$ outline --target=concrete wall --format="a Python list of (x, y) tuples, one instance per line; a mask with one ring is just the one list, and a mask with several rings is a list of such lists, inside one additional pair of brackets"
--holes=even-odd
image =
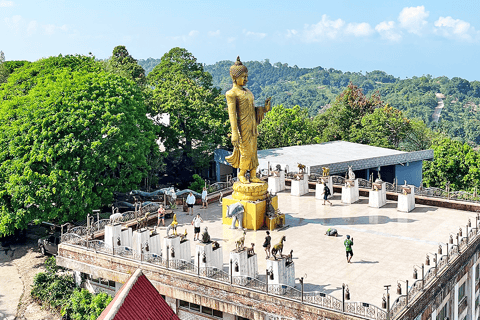
[(406, 163), (404, 166), (396, 164), (395, 168), (396, 176), (399, 185), (403, 185), (405, 179), (407, 182), (407, 184), (412, 185), (419, 187), (421, 183), (422, 177), (422, 169), (423, 161), (415, 161), (417, 162)]
[(57, 265), (118, 282), (125, 282), (139, 267), (161, 294), (171, 298), (186, 301), (204, 306), (230, 314), (238, 315), (249, 319), (260, 320), (268, 320), (270, 315), (275, 315), (280, 318), (312, 320), (316, 319), (331, 320), (352, 320), (361, 318), (307, 304), (303, 304), (299, 301), (279, 296), (272, 295), (238, 286), (201, 277), (176, 270), (163, 268), (156, 265), (102, 253), (96, 253), (85, 248), (60, 243), (57, 259)]

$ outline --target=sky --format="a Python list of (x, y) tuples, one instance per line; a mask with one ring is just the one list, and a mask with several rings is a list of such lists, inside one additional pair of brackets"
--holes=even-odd
[(401, 78), (426, 75), (464, 78), (471, 81), (480, 79), (480, 0), (425, 0), (413, 1), (391, 0), (360, 1), (348, 0), (322, 1), (249, 1), (216, 1), (212, 0), (196, 1), (173, 0), (169, 1), (77, 0), (0, 0), (0, 50), (4, 52), (6, 60), (25, 60), (34, 61), (44, 57), (69, 54), (91, 54), (100, 59), (108, 58), (116, 45), (124, 45), (135, 59), (160, 58), (173, 47), (187, 48), (201, 63), (210, 64), (223, 60), (235, 60), (238, 54), (245, 61), (269, 59), (271, 63), (280, 62), (291, 66), (335, 68), (342, 71), (365, 72), (380, 70)]

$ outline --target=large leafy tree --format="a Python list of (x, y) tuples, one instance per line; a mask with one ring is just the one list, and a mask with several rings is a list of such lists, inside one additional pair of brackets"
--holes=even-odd
[(161, 58), (161, 62), (150, 72), (147, 78), (149, 87), (153, 88), (150, 103), (152, 112), (158, 114), (168, 114), (170, 120), (169, 124), (158, 123), (160, 140), (168, 154), (167, 161), (167, 169), (169, 177), (173, 177), (176, 183), (184, 184), (191, 180), (194, 172), (206, 167), (211, 159), (212, 152), (220, 145), (225, 144), (229, 127), (225, 100), (219, 89), (212, 87), (212, 76), (204, 71), (203, 67), (189, 51), (178, 47), (172, 49)]
[(125, 46), (116, 46), (113, 50), (112, 55), (105, 63), (107, 71), (118, 74), (133, 80), (140, 85), (144, 85), (146, 82), (145, 70), (138, 64), (137, 60), (132, 57), (129, 53)]
[(259, 133), (258, 142), (258, 149), (268, 149), (273, 148), (316, 143), (318, 139), (316, 135), (315, 127), (308, 115), (308, 111), (297, 106), (290, 108), (286, 108), (281, 105), (273, 107), (260, 124), (258, 128)]
[(143, 96), (135, 83), (123, 77), (102, 71), (92, 57), (68, 56), (44, 59), (20, 68), (9, 76), (7, 83), (0, 87), (0, 234), (10, 234), (16, 229), (25, 228), (28, 222), (36, 219), (62, 222), (82, 218), (92, 210), (111, 203), (114, 190), (125, 191), (136, 187), (148, 169), (145, 155), (157, 150), (151, 120), (147, 119)]
[(381, 147), (398, 149), (401, 143), (407, 136), (408, 132), (412, 130), (409, 119), (405, 118), (400, 110), (394, 108), (386, 105), (385, 107), (376, 109), (373, 113), (366, 114), (361, 120), (361, 127), (352, 127), (351, 141)]
[(320, 131), (322, 132), (321, 137), (321, 141), (348, 140), (351, 135), (352, 130), (361, 128), (361, 121), (364, 116), (373, 112), (376, 108), (383, 107), (383, 103), (378, 95), (374, 94), (369, 97), (363, 94), (362, 89), (350, 83), (346, 89), (338, 96), (332, 106), (323, 113), (319, 114), (315, 120)]
[(434, 151), (434, 161), (425, 161), (423, 167), (423, 181), (426, 186), (433, 186), (443, 188), (449, 183), (452, 190), (472, 190), (480, 185), (480, 154), (467, 144), (446, 138), (439, 138), (434, 140), (432, 147)]

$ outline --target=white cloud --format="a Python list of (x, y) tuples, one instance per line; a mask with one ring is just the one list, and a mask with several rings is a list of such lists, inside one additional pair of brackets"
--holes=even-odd
[(248, 31), (244, 29), (243, 32), (245, 35), (245, 36), (254, 38), (258, 39), (262, 39), (266, 37), (267, 35), (266, 33), (254, 32)]
[(290, 29), (289, 31), (287, 28), (287, 32), (285, 36), (286, 38), (290, 38), (295, 37), (298, 33), (298, 31), (294, 29)]
[(199, 31), (195, 30), (191, 30), (188, 35), (190, 37), (194, 37), (198, 35), (199, 33)]
[(310, 25), (305, 25), (305, 29), (303, 33), (304, 40), (307, 42), (315, 42), (320, 41), (325, 38), (334, 39), (338, 37), (341, 33), (341, 30), (346, 23), (341, 19), (334, 20), (330, 20), (327, 15), (323, 14), (321, 21), (316, 24)]
[(22, 18), (20, 15), (16, 15), (14, 16), (8, 19), (8, 17), (4, 19), (4, 20), (6, 24), (9, 29), (18, 31)]
[(228, 44), (229, 43), (233, 43), (236, 39), (235, 37), (230, 37), (228, 38), (227, 39)]
[(459, 19), (454, 19), (449, 16), (445, 17), (441, 17), (436, 21), (434, 22), (435, 30), (434, 28), (435, 33), (445, 36), (445, 37), (457, 39), (470, 41), (477, 38), (479, 36), (479, 32), (467, 22)]
[(0, 7), (11, 7), (15, 4), (14, 3), (13, 1), (1, 0), (0, 1)]
[(429, 16), (429, 12), (426, 12), (424, 6), (418, 6), (416, 7), (407, 7), (403, 8), (399, 15), (398, 20), (400, 22), (400, 26), (405, 29), (409, 32), (414, 34), (421, 35), (423, 30), (426, 26), (428, 21), (424, 20)]
[(45, 34), (50, 35), (54, 34), (55, 32), (55, 25), (51, 24), (46, 24), (48, 25), (43, 26), (45, 31)]
[(37, 21), (33, 20), (29, 22), (27, 26), (27, 33), (28, 35), (32, 35), (36, 33), (38, 25)]
[(372, 34), (374, 32), (370, 24), (364, 22), (362, 23), (349, 23), (345, 29), (345, 33), (349, 34), (353, 34), (355, 36), (368, 36)]
[(221, 36), (220, 35), (220, 30), (215, 30), (217, 31), (210, 31), (208, 32), (208, 36), (213, 37)]
[(387, 39), (391, 41), (400, 41), (402, 37), (401, 33), (396, 30), (395, 22), (393, 21), (384, 21), (375, 26), (375, 30), (379, 33), (381, 37)]

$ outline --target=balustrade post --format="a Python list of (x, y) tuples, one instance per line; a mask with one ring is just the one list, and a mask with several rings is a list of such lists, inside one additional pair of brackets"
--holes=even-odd
[(269, 273), (268, 269), (266, 269), (266, 292), (268, 295), (268, 283)]
[(200, 251), (198, 251), (197, 254), (197, 275), (200, 276)]
[(166, 267), (168, 270), (169, 266), (169, 258), (170, 254), (169, 251), (169, 247), (167, 244), (166, 249), (166, 253), (167, 257), (166, 262)]

